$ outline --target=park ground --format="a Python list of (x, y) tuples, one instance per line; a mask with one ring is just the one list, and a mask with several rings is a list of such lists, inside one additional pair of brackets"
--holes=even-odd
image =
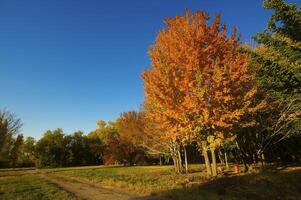
[(142, 200), (171, 199), (175, 200), (186, 199), (192, 200), (201, 199), (225, 200), (262, 199), (288, 199), (292, 200), (297, 199), (301, 199), (301, 166), (273, 167), (264, 171), (259, 171), (251, 173), (242, 173), (235, 175), (230, 172), (218, 177), (214, 179), (207, 178), (204, 170), (204, 166), (198, 165), (189, 165), (190, 173), (186, 174), (174, 174), (172, 166), (157, 166), (111, 167), (97, 166), (47, 169), (0, 169), (0, 200), (68, 200), (93, 199), (117, 200), (122, 199), (127, 200)]

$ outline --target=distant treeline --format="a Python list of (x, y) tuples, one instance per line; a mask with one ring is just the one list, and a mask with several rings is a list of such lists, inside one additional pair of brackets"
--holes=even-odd
[[(114, 122), (109, 122), (99, 121), (97, 129), (88, 134), (78, 131), (71, 134), (64, 134), (62, 129), (50, 130), (46, 131), (40, 139), (36, 140), (32, 137), (28, 137), (24, 138), (22, 134), (19, 134), (22, 125), (21, 120), (7, 110), (0, 110), (0, 167), (58, 167), (77, 166), (98, 165), (103, 164), (110, 165), (114, 164), (123, 165), (140, 165), (169, 164), (173, 162), (170, 159), (170, 155), (151, 152), (146, 148), (130, 139), (132, 133), (139, 131), (137, 128), (137, 121), (133, 120), (138, 113), (133, 111), (128, 112), (127, 115), (133, 117), (131, 122), (125, 124), (121, 117)], [(200, 162), (201, 156), (195, 145), (190, 145), (189, 152), (190, 155), (189, 162)], [(128, 130), (125, 125), (129, 128), (132, 122), (135, 126), (136, 130)], [(123, 127), (123, 131), (119, 130)]]
[[(0, 121), (2, 126), (0, 132), (1, 140), (0, 151), (1, 149), (0, 167), (53, 167), (76, 166), (107, 164), (113, 164), (132, 165), (136, 164), (141, 165), (150, 164), (153, 162), (159, 162), (154, 157), (147, 155), (145, 149), (137, 147), (130, 143), (120, 139), (116, 125), (116, 123), (111, 122), (107, 124), (101, 120), (99, 123), (99, 128), (87, 135), (80, 131), (67, 135), (63, 133), (62, 129), (57, 129), (53, 131), (49, 131), (45, 132), (42, 138), (37, 141), (31, 137), (24, 138), (21, 134), (15, 136), (21, 126), (21, 122), (12, 114), (7, 111), (0, 111)], [(6, 121), (10, 121), (7, 125)], [(9, 125), (8, 128), (4, 126)]]

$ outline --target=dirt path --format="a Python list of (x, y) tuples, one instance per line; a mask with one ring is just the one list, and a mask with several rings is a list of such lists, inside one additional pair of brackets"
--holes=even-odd
[(56, 185), (60, 188), (81, 198), (88, 200), (158, 200), (158, 198), (154, 197), (143, 197), (139, 196), (116, 189), (112, 188), (105, 188), (95, 184), (84, 182), (80, 180), (73, 178), (68, 177), (61, 175), (43, 173), (39, 172), (36, 172), (32, 174), (34, 174), (39, 177), (51, 183)]

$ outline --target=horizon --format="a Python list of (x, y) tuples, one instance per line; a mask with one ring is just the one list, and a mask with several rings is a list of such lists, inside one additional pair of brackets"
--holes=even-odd
[(5, 86), (1, 96), (0, 108), (5, 108), (19, 116), (24, 124), (22, 132), (25, 136), (31, 136), (38, 140), (47, 130), (62, 128), (64, 132), (70, 134), (81, 129), (86, 134), (96, 129), (98, 120), (113, 121), (123, 112), (130, 110), (138, 110), (143, 100), (143, 83), (140, 77), (142, 71), (151, 66), (147, 51), (149, 46), (153, 44), (157, 33), (164, 27), (164, 18), (184, 14), (186, 7), (192, 11), (201, 10), (209, 12), (211, 18), (221, 12), (221, 21), (226, 24), (229, 30), (236, 26), (242, 35), (242, 41), (248, 42), (252, 36), (264, 29), (272, 11), (263, 9), (261, 1), (251, 3), (234, 0), (223, 2), (206, 0), (202, 1), (172, 2), (168, 0), (163, 2), (159, 0), (144, 2), (133, 0), (125, 2), (116, 0), (109, 2), (89, 1), (88, 3), (68, 1), (47, 1), (39, 2), (32, 0), (24, 2), (12, 1), (1, 1), (0, 8), (0, 24), (2, 28), (0, 32), (0, 62), (2, 77), (0, 84)]

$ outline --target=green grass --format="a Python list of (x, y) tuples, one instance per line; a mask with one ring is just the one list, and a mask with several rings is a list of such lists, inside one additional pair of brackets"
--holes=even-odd
[(31, 174), (26, 171), (18, 170), (15, 171), (11, 170), (3, 171), (5, 170), (0, 170), (0, 199), (3, 200), (80, 200), (77, 198), (68, 193), (67, 193), (55, 186)]
[[(142, 194), (152, 194), (167, 190), (178, 188), (182, 188), (182, 187), (195, 179), (204, 180), (204, 173), (196, 173), (185, 175), (184, 174), (180, 175), (173, 172), (173, 166), (137, 166), (133, 167), (95, 167), (63, 168), (51, 170), (52, 169), (47, 169), (48, 172), (62, 174), (68, 176), (81, 178), (95, 183), (99, 183), (103, 185), (109, 186), (113, 186), (121, 188), (125, 188), (133, 192), (136, 192)], [(195, 165), (189, 167), (194, 171), (201, 171), (201, 165)]]
[(19, 169), (21, 168), (16, 169), (12, 168), (9, 168), (5, 169), (0, 169), (0, 178), (3, 177), (7, 177), (5, 178), (12, 176), (19, 176), (23, 175), (28, 174), (29, 171), (31, 171), (33, 170), (29, 168)]
[(263, 173), (246, 174), (242, 174), (238, 176), (230, 176), (220, 177), (216, 179), (207, 179), (203, 168), (199, 165), (194, 165), (189, 167), (193, 173), (187, 174), (174, 174), (172, 166), (156, 166), (134, 167), (90, 167), (64, 168), (48, 170), (49, 173), (57, 173), (90, 181), (95, 183), (122, 188), (142, 194), (154, 194), (176, 200), (185, 199), (195, 200), (200, 199), (223, 199), (227, 200), (256, 199), (301, 199), (301, 168), (289, 168), (277, 172), (271, 171)]
[[(107, 167), (101, 166), (64, 168), (46, 169), (41, 170), (46, 173), (54, 173), (76, 178), (93, 183), (121, 188), (142, 194), (149, 194), (162, 196), (168, 199), (177, 200), (189, 199), (190, 200), (250, 200), (254, 199), (263, 200), (286, 199), (288, 200), (301, 199), (301, 167), (291, 167), (280, 169), (269, 170), (263, 173), (241, 174), (237, 176), (230, 175), (212, 179), (207, 179), (202, 165), (190, 165), (191, 174), (174, 174), (172, 166)], [(0, 199), (3, 200), (64, 200), (76, 200), (79, 199), (53, 185), (31, 174), (29, 170), (0, 170)]]

